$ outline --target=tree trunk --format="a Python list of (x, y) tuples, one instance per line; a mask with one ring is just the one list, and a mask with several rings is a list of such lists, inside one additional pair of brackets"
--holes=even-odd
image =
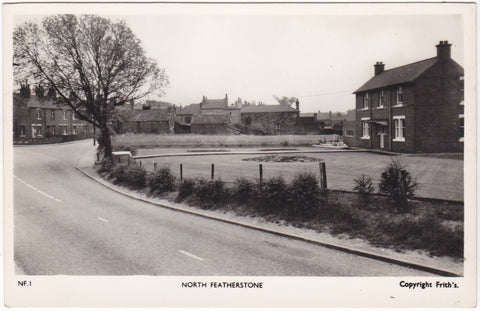
[(109, 160), (112, 164), (113, 162), (112, 146), (111, 139), (109, 129), (107, 125), (105, 124), (100, 127), (101, 135), (101, 143), (99, 147), (103, 148), (104, 152), (104, 158)]

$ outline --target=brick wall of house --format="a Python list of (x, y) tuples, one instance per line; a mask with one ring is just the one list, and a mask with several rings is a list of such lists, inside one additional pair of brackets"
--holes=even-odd
[(363, 129), (362, 118), (371, 118), (371, 109), (367, 110), (363, 109), (364, 104), (363, 100), (364, 100), (365, 93), (357, 93), (355, 99), (356, 97), (356, 117), (355, 124), (356, 132), (355, 136), (356, 147), (365, 148), (370, 148), (372, 147), (371, 143), (371, 139), (366, 139), (362, 138), (363, 134)]
[[(13, 106), (13, 125), (14, 139), (27, 138), (31, 138), (31, 130), (29, 130), (31, 127), (28, 109), (26, 105), (21, 104), (17, 104)], [(25, 135), (21, 135), (20, 130), (21, 125), (25, 130)]]
[[(31, 106), (31, 98), (23, 98), (19, 96), (14, 96), (13, 111), (13, 138), (15, 142), (22, 143), (47, 143), (56, 142), (56, 140), (46, 139), (47, 137), (62, 135), (72, 135), (71, 140), (87, 138), (93, 136), (93, 126), (85, 121), (72, 119), (73, 112), (69, 108), (54, 105), (50, 99), (42, 100), (41, 105), (43, 106), (38, 106), (38, 101)], [(37, 128), (35, 137), (33, 137), (33, 127)], [(21, 127), (24, 127), (24, 135), (21, 135)], [(66, 119), (64, 119), (64, 111), (66, 111)], [(72, 133), (74, 126), (77, 131)], [(52, 119), (52, 111), (54, 116)]]
[(351, 146), (356, 146), (356, 141), (355, 134), (356, 130), (355, 125), (355, 121), (343, 121), (342, 128), (343, 132), (342, 135), (343, 141), (346, 145)]
[[(389, 121), (390, 126), (391, 148), (391, 152), (408, 153), (414, 153), (416, 144), (415, 137), (415, 124), (416, 120), (415, 115), (415, 91), (416, 85), (403, 85), (403, 102), (401, 107), (396, 107), (396, 88), (391, 90), (390, 94), (391, 106), (391, 118)], [(394, 120), (395, 116), (405, 116), (404, 123), (404, 134), (405, 142), (399, 142), (395, 141), (395, 133)]]
[[(396, 108), (396, 87), (383, 88), (384, 95), (383, 99), (384, 101), (383, 109), (378, 109), (378, 93), (382, 90), (369, 91), (369, 110), (363, 109), (364, 103), (364, 93), (356, 94), (356, 119), (355, 124), (356, 130), (355, 141), (356, 147), (371, 149), (380, 149), (380, 137), (379, 133), (382, 125), (373, 121), (386, 121), (387, 123), (385, 130), (386, 132), (384, 143), (384, 150), (402, 153), (415, 153), (415, 85), (403, 85), (403, 104)], [(405, 128), (404, 132), (405, 142), (394, 141), (395, 134), (394, 121), (394, 116), (405, 116)], [(363, 134), (363, 129), (362, 118), (370, 118), (370, 139), (362, 138)]]
[(463, 115), (463, 106), (459, 105), (463, 97), (463, 81), (458, 78), (463, 75), (463, 69), (457, 64), (450, 60), (445, 62), (439, 62), (426, 71), (416, 82), (417, 87), (416, 98), (416, 113), (417, 121), (416, 125), (417, 139), (417, 152), (463, 152), (463, 143), (458, 141), (461, 136), (461, 120), (458, 115)]

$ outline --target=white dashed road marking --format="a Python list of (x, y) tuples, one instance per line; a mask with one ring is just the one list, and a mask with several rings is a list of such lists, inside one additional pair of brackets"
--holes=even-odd
[(109, 223), (109, 221), (101, 217), (97, 217), (97, 219), (103, 222), (108, 223)]
[(48, 198), (53, 200), (59, 203), (62, 201), (38, 189), (31, 185), (14, 175), (14, 179), (15, 178), (19, 181), (35, 191), (43, 195)]
[(204, 259), (202, 258), (187, 252), (183, 250), (179, 250), (180, 253), (184, 255), (188, 256), (200, 261), (204, 261)]

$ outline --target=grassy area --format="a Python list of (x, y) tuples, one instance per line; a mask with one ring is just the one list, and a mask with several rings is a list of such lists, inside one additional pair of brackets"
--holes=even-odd
[(210, 135), (182, 134), (169, 135), (147, 134), (124, 134), (113, 136), (112, 141), (114, 147), (124, 149), (127, 147), (131, 149), (140, 148), (171, 147), (177, 147), (181, 146), (190, 147), (197, 147), (234, 146), (238, 147), (247, 146), (309, 146), (323, 142), (338, 140), (338, 135), (277, 135), (269, 136), (247, 135)]
[[(154, 163), (159, 167), (169, 167), (176, 177), (180, 177), (179, 166), (183, 165), (183, 178), (209, 178), (211, 173), (211, 164), (215, 164), (215, 178), (228, 182), (232, 182), (238, 178), (244, 177), (254, 181), (259, 179), (259, 164), (262, 163), (264, 179), (282, 175), (289, 182), (298, 172), (309, 172), (319, 175), (319, 166), (317, 162), (266, 162), (246, 161), (261, 157), (257, 155), (223, 155), (169, 157), (142, 159), (142, 164), (148, 171), (153, 171)], [(419, 184), (417, 196), (422, 197), (435, 198), (451, 200), (463, 200), (463, 160), (458, 160), (418, 157), (400, 156), (401, 161), (416, 179)], [(339, 190), (352, 190), (355, 185), (353, 179), (364, 174), (372, 178), (374, 185), (378, 185), (381, 172), (386, 165), (391, 162), (392, 156), (362, 152), (347, 153), (338, 152), (334, 153), (300, 153), (294, 155), (300, 159), (309, 159), (324, 160), (326, 165), (328, 188)], [(138, 150), (138, 154), (151, 154), (150, 149)], [(279, 157), (288, 155), (279, 152)], [(238, 150), (232, 148), (228, 148), (233, 152)]]

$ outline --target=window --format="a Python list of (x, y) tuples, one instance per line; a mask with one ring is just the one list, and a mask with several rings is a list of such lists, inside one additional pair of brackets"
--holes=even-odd
[(73, 126), (72, 129), (72, 134), (77, 134), (77, 131), (76, 126)]
[(32, 138), (34, 138), (38, 136), (42, 136), (42, 125), (38, 124), (34, 125), (32, 125)]
[(405, 142), (405, 138), (404, 134), (405, 130), (405, 116), (395, 116), (393, 117), (394, 125), (394, 137), (393, 141), (400, 142)]
[(67, 135), (67, 126), (59, 126), (60, 134), (63, 135)]
[(51, 120), (55, 120), (55, 110), (51, 110)]
[(67, 120), (67, 112), (65, 109), (63, 112), (63, 120)]
[(363, 118), (361, 118), (362, 122), (362, 139), (370, 139), (370, 124), (368, 121), (371, 119), (367, 117)]
[(353, 137), (354, 133), (353, 134), (353, 130), (345, 130), (345, 136), (352, 137)]
[(460, 135), (459, 142), (464, 142), (464, 114), (459, 114), (459, 121)]
[(55, 126), (52, 125), (51, 128), (51, 135), (55, 135)]
[(365, 109), (365, 110), (369, 108), (369, 94), (367, 93), (365, 93), (363, 100), (363, 109)]
[(19, 133), (20, 137), (25, 137), (26, 135), (25, 129), (25, 125), (20, 125), (19, 128)]
[(378, 109), (382, 109), (384, 106), (384, 92), (383, 90), (379, 92), (378, 97), (378, 102), (377, 107)]
[(401, 104), (402, 106), (403, 100), (403, 87), (398, 87), (396, 90), (396, 105), (400, 106)]
[(76, 113), (74, 112), (72, 112), (72, 118), (73, 120), (77, 120)]
[(36, 117), (37, 119), (41, 119), (41, 110), (42, 109), (38, 108), (36, 110)]

